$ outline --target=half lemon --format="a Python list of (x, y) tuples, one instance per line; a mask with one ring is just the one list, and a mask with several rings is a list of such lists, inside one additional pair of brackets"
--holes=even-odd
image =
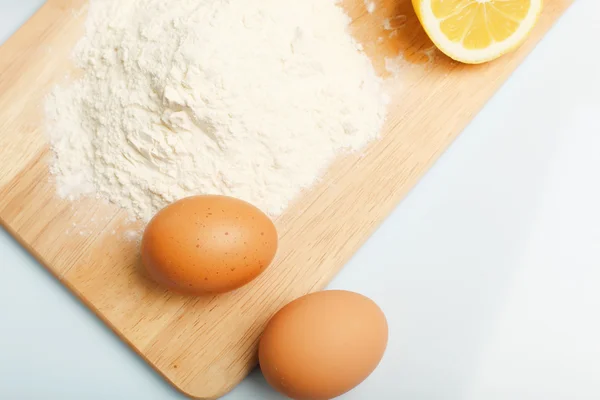
[(452, 59), (466, 63), (475, 64), (486, 62), (497, 58), (519, 47), (527, 37), (535, 25), (542, 9), (542, 0), (412, 0), (415, 11), (422, 25), (430, 38), (438, 48)]

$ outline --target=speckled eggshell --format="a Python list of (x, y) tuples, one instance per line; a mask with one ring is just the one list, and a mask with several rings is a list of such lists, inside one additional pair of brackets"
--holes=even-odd
[(157, 213), (147, 226), (142, 239), (141, 250), (142, 261), (150, 276), (159, 283), (173, 290), (198, 295), (231, 291), (246, 284), (258, 276), (272, 261), (276, 252), (278, 241), (276, 229), (272, 221), (256, 207), (239, 199), (223, 196), (195, 196), (182, 199), (166, 207)]
[(346, 291), (333, 290), (310, 294), (291, 302), (276, 313), (268, 323), (259, 343), (259, 359), (262, 372), (268, 383), (281, 393), (295, 400), (327, 400), (339, 396), (355, 387), (368, 377), (377, 366), (382, 358), (387, 345), (388, 335), (388, 327), (386, 319), (380, 308), (370, 299), (357, 293)]

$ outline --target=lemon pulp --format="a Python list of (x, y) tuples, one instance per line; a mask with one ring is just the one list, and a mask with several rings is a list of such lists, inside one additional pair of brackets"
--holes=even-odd
[(542, 6), (542, 0), (413, 0), (413, 4), (421, 22), (431, 39), (440, 49), (451, 57), (460, 61), (476, 63), (491, 60), (517, 47), (527, 36), (535, 24)]

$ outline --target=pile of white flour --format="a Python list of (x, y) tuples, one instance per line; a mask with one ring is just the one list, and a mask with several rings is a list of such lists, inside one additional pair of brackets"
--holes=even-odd
[(334, 0), (91, 0), (86, 35), (77, 46), (73, 57), (84, 73), (81, 79), (54, 90), (48, 98), (46, 106), (51, 144), (54, 152), (51, 168), (56, 177), (59, 194), (70, 197), (91, 193), (107, 198), (128, 210), (134, 216), (147, 221), (159, 208), (180, 198), (197, 194), (224, 194), (249, 201), (271, 215), (279, 214), (301, 190), (314, 182), (337, 154), (343, 151), (357, 151), (379, 135), (386, 113), (386, 98), (370, 61), (347, 31), (349, 19)]

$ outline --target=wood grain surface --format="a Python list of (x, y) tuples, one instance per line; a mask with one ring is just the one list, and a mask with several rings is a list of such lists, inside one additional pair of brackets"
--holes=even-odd
[(384, 135), (362, 154), (338, 159), (318, 185), (305, 193), (276, 222), (281, 237), (277, 259), (255, 282), (230, 294), (199, 298), (181, 296), (159, 288), (140, 273), (138, 243), (127, 239), (126, 231), (142, 227), (128, 221), (124, 211), (92, 198), (72, 202), (58, 198), (47, 166), (50, 155), (44, 131), (43, 99), (53, 85), (64, 81), (66, 73), (72, 69), (68, 54), (82, 33), (88, 4), (83, 0), (51, 0), (0, 48), (0, 221), (7, 230), (159, 373), (181, 391), (194, 398), (211, 399), (225, 394), (244, 378), (257, 363), (257, 344), (261, 331), (271, 315), (288, 302), (300, 296), (323, 288), (335, 275), (474, 116), (573, 0), (549, 0), (531, 37), (519, 51), (489, 64), (474, 66), (461, 65), (448, 59), (433, 47), (417, 21), (409, 0), (377, 0), (375, 13), (367, 13), (363, 0), (347, 0), (344, 5), (353, 20), (351, 28), (381, 74), (386, 75), (386, 59), (395, 61), (396, 75), (385, 84), (394, 95)]

